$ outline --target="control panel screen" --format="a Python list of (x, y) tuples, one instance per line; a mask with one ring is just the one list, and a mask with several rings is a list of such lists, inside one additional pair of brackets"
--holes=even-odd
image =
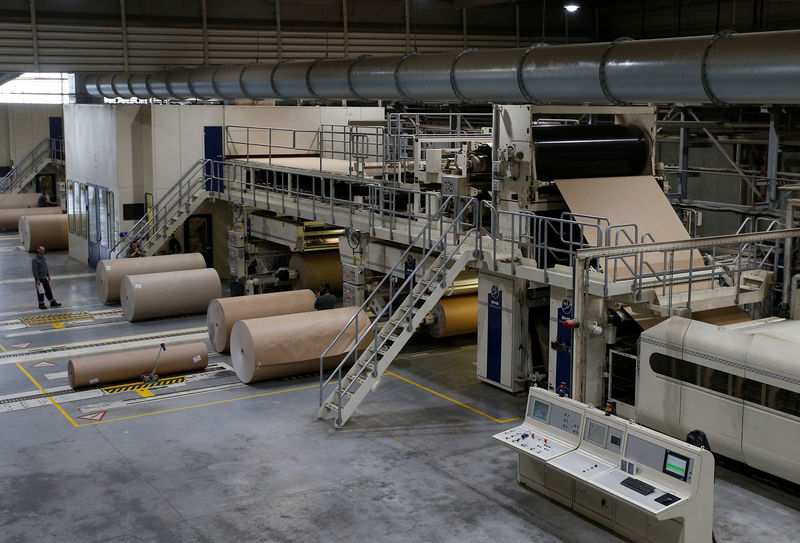
[(586, 440), (598, 446), (603, 447), (605, 442), (607, 426), (590, 420), (586, 432)]
[(683, 456), (668, 450), (665, 453), (663, 469), (663, 473), (672, 476), (686, 482), (688, 476), (689, 458)]
[(531, 416), (543, 422), (547, 423), (548, 421), (549, 411), (550, 405), (544, 402), (535, 399), (531, 412)]

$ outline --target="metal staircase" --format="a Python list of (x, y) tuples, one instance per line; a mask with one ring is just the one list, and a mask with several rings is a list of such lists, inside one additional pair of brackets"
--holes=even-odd
[[(376, 382), (403, 348), (416, 329), (441, 298), (467, 264), (479, 257), (480, 227), (480, 202), (474, 199), (450, 196), (446, 199), (361, 307), (320, 358), (320, 401), (318, 415), (321, 419), (329, 413), (335, 413), (334, 427), (340, 428), (352, 415)], [(357, 340), (329, 377), (323, 381), (323, 359), (350, 326), (355, 326)], [(418, 242), (422, 242), (424, 255), (399, 288), (393, 287), (395, 270), (402, 270), (411, 249)], [(388, 301), (369, 323), (358, 322), (359, 315), (372, 305), (377, 292), (389, 291)], [(441, 236), (431, 243), (433, 226), (440, 227)], [(449, 212), (455, 215), (449, 222), (442, 222), (443, 216)], [(335, 387), (325, 398), (327, 387)], [(350, 364), (351, 368), (344, 374), (344, 367)], [(442, 232), (441, 225), (449, 225)]]
[(48, 165), (62, 166), (65, 160), (64, 143), (63, 139), (52, 138), (48, 137), (39, 142), (31, 151), (15, 164), (13, 168), (0, 180), (0, 193), (11, 194), (20, 192)]
[(216, 197), (220, 194), (212, 190), (216, 184), (211, 181), (208, 172), (211, 161), (206, 158), (195, 163), (156, 203), (117, 243), (110, 251), (110, 258), (122, 257), (132, 241), (138, 241), (141, 250), (150, 255), (160, 250), (170, 237), (197, 208), (209, 197)]

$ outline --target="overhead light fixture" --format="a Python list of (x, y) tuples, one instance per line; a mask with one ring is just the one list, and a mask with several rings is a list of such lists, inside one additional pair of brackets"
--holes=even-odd
[(564, 5), (564, 8), (567, 12), (572, 13), (576, 12), (580, 7), (578, 4), (574, 3), (569, 3)]

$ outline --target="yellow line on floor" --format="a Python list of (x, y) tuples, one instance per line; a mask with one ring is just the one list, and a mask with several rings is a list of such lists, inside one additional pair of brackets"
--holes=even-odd
[(305, 386), (256, 394), (242, 397), (223, 400), (194, 405), (168, 409), (164, 410), (110, 419), (106, 419), (101, 421), (78, 424), (76, 426), (81, 427), (126, 420), (154, 415), (163, 414), (196, 408), (223, 404), (237, 401), (290, 392), (305, 390), (313, 388), (318, 388), (319, 384)]
[(33, 383), (53, 404), (72, 424), (73, 426), (77, 427), (81, 426), (72, 417), (67, 414), (64, 410), (52, 396), (48, 395), (46, 391), (20, 363), (15, 363), (20, 369)]
[(498, 423), (506, 423), (521, 420), (523, 417), (518, 417), (502, 420), (470, 406), (464, 403), (440, 393), (406, 378), (387, 370), (385, 373), (408, 383), (458, 405)]
[(0, 345), (0, 350), (4, 351), (2, 352), (7, 352), (7, 351), (2, 345), (1, 343)]
[(136, 391), (140, 396), (145, 397), (153, 397), (154, 393), (149, 390), (145, 389), (136, 389)]

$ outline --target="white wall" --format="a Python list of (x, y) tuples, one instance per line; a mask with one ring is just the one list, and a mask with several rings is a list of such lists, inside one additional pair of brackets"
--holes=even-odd
[(136, 221), (122, 221), (122, 203), (145, 203), (144, 192), (152, 192), (152, 150), (152, 134), (150, 105), (120, 105), (115, 107), (116, 139), (116, 151), (117, 155), (115, 196), (117, 231), (128, 231)]
[(10, 133), (9, 118), (8, 105), (0, 105), (0, 166), (5, 167), (10, 167)]
[(9, 153), (11, 161), (17, 162), (30, 152), (35, 146), (45, 138), (49, 137), (49, 117), (62, 116), (62, 105), (40, 104), (7, 104), (8, 113)]
[[(114, 192), (117, 211), (115, 215), (119, 218), (122, 199), (118, 197), (117, 182), (117, 143), (116, 106), (102, 105), (69, 104), (64, 106), (64, 130), (66, 157), (66, 176), (68, 180), (93, 184), (105, 187)], [(88, 257), (88, 243), (86, 239), (76, 236), (70, 235), (70, 257), (85, 263)]]

